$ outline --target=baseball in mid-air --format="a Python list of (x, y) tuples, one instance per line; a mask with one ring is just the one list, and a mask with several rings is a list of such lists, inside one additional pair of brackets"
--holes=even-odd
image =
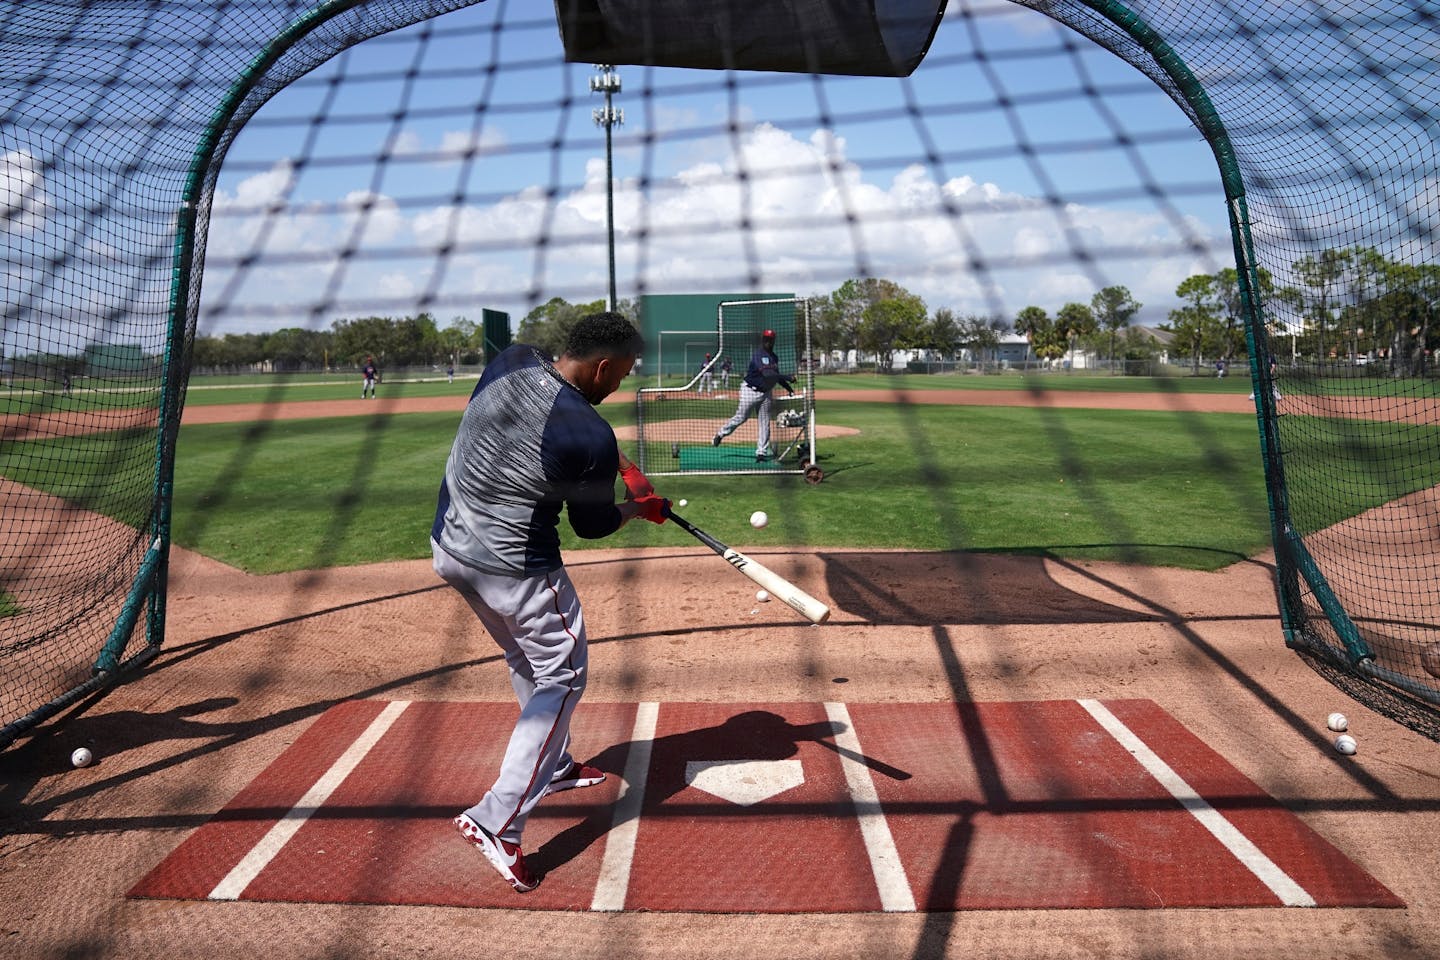
[(1357, 748), (1357, 744), (1354, 738), (1347, 734), (1342, 734), (1334, 740), (1334, 748), (1340, 753), (1346, 755), (1352, 755), (1356, 753)]
[(92, 762), (93, 758), (92, 752), (83, 746), (74, 750), (71, 755), (71, 761), (73, 766), (77, 768), (86, 767)]
[(768, 523), (768, 515), (763, 511), (755, 511), (750, 517), (751, 526), (757, 529), (764, 528)]
[(1348, 726), (1348, 720), (1343, 713), (1335, 712), (1329, 715), (1327, 719), (1327, 726), (1331, 731), (1340, 732), (1347, 730)]
[(762, 589), (756, 592), (756, 600), (759, 602), (766, 602), (771, 598), (767, 591)]
[(683, 498), (678, 501), (678, 505), (681, 507), (684, 507), (688, 505), (688, 500)]

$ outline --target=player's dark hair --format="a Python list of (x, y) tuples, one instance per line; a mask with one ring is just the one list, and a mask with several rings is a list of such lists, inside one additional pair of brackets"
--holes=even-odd
[(571, 329), (563, 351), (565, 355), (578, 360), (588, 360), (601, 355), (608, 356), (639, 355), (643, 348), (643, 341), (639, 333), (627, 318), (616, 312), (607, 311), (584, 315)]

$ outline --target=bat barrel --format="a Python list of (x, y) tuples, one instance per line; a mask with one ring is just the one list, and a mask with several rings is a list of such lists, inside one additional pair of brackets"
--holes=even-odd
[(773, 595), (813, 622), (820, 623), (829, 618), (830, 610), (827, 606), (758, 562), (737, 551), (690, 523), (667, 507), (666, 512), (667, 517), (729, 562), (735, 569), (766, 589)]

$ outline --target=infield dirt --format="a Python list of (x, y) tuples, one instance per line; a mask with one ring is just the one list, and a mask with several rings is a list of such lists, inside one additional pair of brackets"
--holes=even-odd
[[(27, 737), (0, 758), (0, 942), (13, 957), (665, 957), (744, 958), (931, 957), (1436, 958), (1440, 950), (1440, 748), (1340, 695), (1282, 646), (1267, 555), (1212, 573), (1023, 557), (894, 551), (754, 552), (758, 559), (833, 606), (832, 622), (813, 628), (778, 604), (755, 606), (752, 584), (698, 547), (577, 553), (567, 562), (583, 600), (591, 645), (591, 680), (584, 698), (594, 702), (928, 702), (1150, 698), (1405, 902), (1405, 909), (1281, 909), (1018, 910), (901, 914), (658, 914), (130, 900), (125, 891), (227, 802), (331, 706), (350, 699), (508, 701), (512, 696), (503, 664), (459, 597), (439, 583), (426, 560), (253, 577), (179, 549), (172, 560), (169, 627), (164, 651), (135, 679)], [(185, 422), (460, 407), (380, 400), (260, 408), (189, 407)], [(1324, 721), (1335, 709), (1346, 713), (1361, 749), (1353, 758), (1335, 754)], [(1236, 397), (1149, 396), (1164, 409), (1249, 408)], [(1120, 402), (1121, 396), (1049, 394), (1046, 402)], [(78, 771), (67, 760), (79, 745), (94, 749), (97, 763)], [(966, 392), (964, 402), (1001, 402), (993, 392)], [(918, 390), (896, 402), (946, 402)], [(477, 857), (476, 883), (499, 882)], [(576, 729), (576, 753), (600, 749)], [(712, 850), (675, 850), (675, 856), (703, 860)]]

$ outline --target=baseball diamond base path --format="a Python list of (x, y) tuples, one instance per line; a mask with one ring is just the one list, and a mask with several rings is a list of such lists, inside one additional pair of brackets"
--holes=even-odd
[[(435, 777), (465, 779), (445, 788), (443, 803), (484, 788), (473, 771), (508, 733), (496, 716), (513, 699), (503, 661), (462, 600), (421, 560), (253, 577), (179, 549), (172, 560), (166, 647), (145, 671), (104, 698), (83, 703), (0, 755), (0, 946), (7, 957), (467, 957), (667, 958), (823, 960), (838, 958), (1220, 958), (1436, 960), (1440, 947), (1440, 747), (1345, 698), (1283, 647), (1267, 556), (1211, 573), (1017, 556), (889, 551), (753, 551), (757, 558), (833, 607), (832, 622), (811, 627), (780, 603), (755, 604), (753, 584), (699, 544), (674, 549), (585, 551), (569, 558), (591, 637), (591, 672), (574, 749), (587, 757), (632, 741), (638, 704), (658, 704), (657, 735), (713, 727), (755, 705), (795, 726), (814, 727), (825, 704), (845, 705), (911, 887), (917, 910), (795, 913), (519, 907), (141, 899), (126, 896), (268, 772), (308, 764), (315, 783), (335, 760), (304, 747), (346, 712), (405, 702), (454, 748), (402, 757), (427, 804)], [(1017, 862), (1035, 861), (1050, 888), (1072, 889), (1061, 854), (1077, 845), (1113, 851), (1105, 879), (1149, 876), (1183, 884), (1193, 861), (1167, 875), (1164, 858), (1188, 852), (1148, 841), (1178, 823), (1173, 795), (1155, 815), (1122, 810), (1123, 831), (1058, 832), (1118, 814), (1088, 805), (1081, 768), (1098, 755), (1062, 751), (1066, 736), (1092, 734), (1127, 772), (1130, 802), (1162, 783), (1116, 751), (1120, 741), (1080, 704), (1103, 703), (1227, 819), (1264, 808), (1284, 830), (1315, 837), (1343, 861), (1336, 878), (1365, 876), (1406, 906), (1116, 908), (1111, 906), (927, 909), (978, 889), (1003, 856), (945, 864), (944, 850), (985, 851), (991, 839)], [(424, 832), (455, 812), (437, 801), (378, 832), (384, 855), (434, 871), (448, 869), (456, 841), (442, 829), (430, 858)], [(796, 812), (771, 796), (770, 833), (801, 832), (813, 816), (854, 831), (826, 798), (839, 795), (838, 752), (806, 740), (792, 759), (823, 772), (821, 802)], [(609, 819), (617, 783), (550, 798), (534, 828), (537, 854), (598, 809)], [(545, 897), (578, 881), (614, 826), (604, 818), (592, 841), (576, 833), (545, 856)], [(1013, 764), (984, 769), (987, 739), (970, 738), (938, 759), (927, 749), (946, 731), (997, 730), (995, 711), (1011, 711), (1005, 748), (1033, 758), (1028, 781)], [(672, 794), (670, 825), (693, 813), (744, 828), (734, 801), (687, 802), (695, 786)], [(387, 882), (371, 848), (322, 848), (361, 885)], [(677, 865), (734, 860), (731, 850), (707, 845), (655, 851)], [(1348, 713), (1360, 752), (1337, 755), (1324, 719), (1334, 710)], [(477, 853), (460, 848), (468, 882), (499, 883)], [(1050, 833), (1026, 830), (1028, 804), (1044, 801)], [(300, 832), (349, 826), (320, 806)], [(230, 821), (246, 830), (286, 815), (278, 806)], [(96, 753), (92, 767), (71, 769), (69, 753), (83, 744)], [(933, 789), (940, 762), (953, 764), (956, 790)], [(1239, 829), (1263, 851), (1273, 851), (1268, 830)], [(1315, 870), (1286, 863), (1286, 875), (1314, 884)], [(1203, 770), (1234, 779), (1218, 787), (1195, 774), (1194, 756)], [(382, 399), (352, 412), (406, 412)], [(652, 859), (642, 814), (635, 851)], [(939, 798), (959, 802), (948, 818), (933, 811)], [(393, 781), (366, 781), (384, 803)], [(262, 409), (261, 417), (292, 416), (289, 405)], [(1163, 410), (1193, 398), (1150, 397)], [(1186, 742), (1186, 759), (1156, 747)], [(1194, 869), (1215, 871), (1219, 853)]]

